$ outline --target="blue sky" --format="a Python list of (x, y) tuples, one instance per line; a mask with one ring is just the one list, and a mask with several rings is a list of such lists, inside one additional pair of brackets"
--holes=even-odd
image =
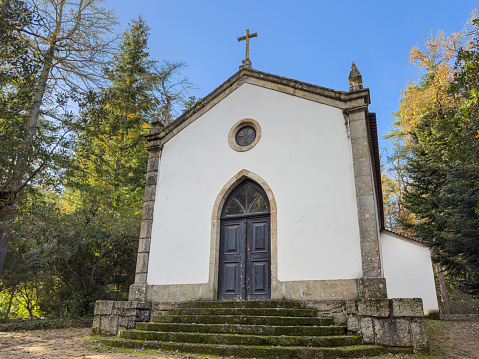
[[(412, 47), (423, 41), (431, 31), (443, 30), (448, 33), (461, 31), (474, 8), (479, 8), (479, 2), (470, 0), (362, 1), (281, 1), (216, 1), (108, 0), (109, 6), (115, 8), (121, 22), (121, 30), (125, 30), (130, 19), (142, 15), (150, 28), (149, 51), (152, 57), (157, 60), (185, 61), (189, 66), (182, 73), (199, 88), (191, 93), (198, 97), (204, 97), (237, 71), (244, 56), (244, 42), (238, 43), (236, 37), (244, 35), (245, 28), (258, 33), (258, 37), (251, 40), (250, 56), (254, 69), (342, 91), (349, 91), (348, 78), (351, 62), (355, 62), (362, 75), (364, 84), (371, 92), (370, 111), (377, 113), (379, 135), (383, 135), (391, 129), (394, 118), (392, 113), (398, 109), (401, 90), (406, 88), (408, 80), (418, 81), (417, 69), (408, 65), (409, 53)], [(380, 139), (380, 147), (386, 146), (387, 142)]]

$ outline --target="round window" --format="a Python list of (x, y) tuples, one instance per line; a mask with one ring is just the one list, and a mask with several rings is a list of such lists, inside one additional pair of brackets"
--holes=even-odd
[(245, 126), (238, 130), (235, 137), (236, 143), (240, 146), (247, 146), (254, 142), (254, 141), (256, 137), (256, 132), (254, 128), (250, 126)]
[(255, 146), (258, 142), (261, 136), (261, 128), (258, 122), (252, 119), (244, 119), (237, 122), (230, 130), (228, 136), (228, 140), (230, 147), (236, 151), (242, 152), (247, 151)]

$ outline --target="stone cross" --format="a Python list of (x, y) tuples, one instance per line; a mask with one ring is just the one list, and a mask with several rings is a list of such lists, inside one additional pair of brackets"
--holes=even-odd
[(245, 32), (245, 36), (240, 37), (236, 38), (238, 39), (238, 42), (245, 40), (245, 59), (242, 61), (244, 66), (251, 67), (252, 64), (249, 58), (249, 39), (258, 36), (256, 32), (252, 34), (249, 33), (249, 29), (248, 28)]

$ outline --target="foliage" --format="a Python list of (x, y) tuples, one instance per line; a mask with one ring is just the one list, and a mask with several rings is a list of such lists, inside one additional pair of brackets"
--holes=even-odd
[(2, 274), (8, 240), (5, 234), (5, 224), (14, 214), (20, 197), (27, 187), (38, 185), (55, 187), (61, 191), (61, 175), (70, 158), (70, 153), (77, 129), (76, 117), (70, 109), (71, 102), (77, 100), (82, 88), (99, 84), (103, 77), (97, 69), (108, 62), (114, 40), (110, 33), (117, 22), (113, 12), (102, 7), (103, 0), (8, 0), (0, 4), (2, 14), (0, 22), (2, 48), (1, 55), (1, 95), (0, 123), (2, 146), (0, 173), (0, 221), (3, 225), (0, 229), (0, 275)]
[[(31, 179), (24, 177), (20, 196), (15, 196), (16, 216), (5, 228), (10, 239), (8, 256), (1, 284), (3, 300), (0, 309), (4, 316), (28, 316), (32, 319), (42, 316), (73, 317), (91, 315), (97, 299), (127, 300), (129, 285), (133, 282), (148, 154), (144, 135), (151, 127), (150, 123), (159, 115), (167, 122), (179, 108), (192, 104), (196, 99), (186, 97), (189, 83), (177, 74), (184, 64), (167, 62), (160, 64), (150, 59), (147, 49), (148, 27), (142, 19), (134, 20), (121, 37), (121, 43), (108, 66), (84, 65), (85, 72), (66, 75), (69, 61), (79, 61), (86, 39), (72, 31), (62, 30), (47, 40), (41, 38), (47, 29), (44, 24), (58, 24), (50, 14), (47, 22), (41, 22), (29, 38), (29, 47), (35, 42), (39, 52), (61, 45), (63, 40), (75, 42), (73, 51), (79, 51), (76, 55), (67, 54), (49, 66), (47, 57), (40, 58), (38, 71), (21, 112), (23, 123), (15, 122), (11, 127), (23, 131), (16, 142), (12, 141), (11, 151), (16, 152), (15, 160), (36, 168), (43, 166)], [(65, 16), (60, 12), (82, 3), (85, 8), (73, 10), (70, 14), (84, 14), (87, 19), (79, 28), (91, 35), (89, 44), (95, 45), (95, 27), (85, 29), (97, 15), (100, 22), (113, 20), (113, 14), (96, 6), (102, 1), (57, 1), (29, 2), (32, 11), (45, 17), (48, 8), (58, 17)], [(38, 95), (44, 90), (40, 114), (33, 127), (29, 127), (32, 117), (32, 99)], [(72, 100), (78, 104), (78, 114), (69, 113), (67, 109)], [(53, 111), (53, 100), (61, 99), (63, 109)], [(92, 56), (98, 51), (92, 47), (85, 50)], [(75, 86), (79, 81), (87, 86), (80, 90)], [(14, 180), (9, 188), (17, 189), (18, 180)], [(63, 139), (58, 140), (60, 129), (65, 129)], [(14, 178), (19, 170), (9, 168)], [(45, 89), (41, 90), (41, 79), (46, 81)], [(36, 157), (23, 154), (37, 151)], [(92, 83), (105, 86), (91, 88)], [(7, 132), (5, 139), (15, 137)], [(42, 77), (47, 67), (48, 77)], [(23, 41), (21, 36), (16, 36), (17, 41)], [(58, 82), (51, 79), (61, 76)]]
[(444, 267), (447, 275), (461, 288), (471, 293), (479, 293), (479, 125), (478, 118), (479, 62), (479, 20), (474, 13), (469, 25), (460, 33), (446, 36), (441, 32), (434, 38), (427, 38), (423, 49), (414, 48), (411, 52), (411, 63), (417, 66), (423, 79), (417, 84), (410, 83), (402, 94), (400, 108), (396, 114), (395, 130), (388, 135), (396, 141), (402, 141), (403, 145), (395, 150), (395, 157), (406, 154), (406, 161), (398, 166), (405, 172), (405, 190), (396, 194), (401, 197), (407, 211), (412, 213), (414, 217), (398, 219), (402, 229), (424, 239), (431, 244), (433, 259)]

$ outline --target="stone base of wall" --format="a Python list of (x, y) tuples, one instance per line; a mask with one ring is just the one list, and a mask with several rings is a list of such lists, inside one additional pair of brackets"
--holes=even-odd
[[(387, 298), (386, 282), (385, 278), (366, 278), (335, 280), (315, 280), (293, 281), (281, 281), (273, 280), (271, 287), (271, 300), (288, 300), (304, 302), (313, 301), (321, 301), (342, 300), (358, 298)], [(134, 284), (130, 286), (129, 299), (132, 300), (148, 302), (157, 302), (178, 303), (192, 301), (200, 301), (217, 300), (216, 289), (211, 283), (204, 283), (202, 284), (153, 285), (143, 284)]]
[(146, 322), (150, 321), (152, 309), (151, 303), (138, 301), (97, 301), (95, 305), (94, 316), (92, 331), (95, 334), (110, 336), (114, 336), (118, 334), (119, 330), (134, 329), (137, 322)]
[(344, 309), (347, 320), (348, 331), (361, 335), (365, 344), (372, 344), (395, 348), (401, 348), (412, 347), (415, 353), (428, 353), (428, 349), (422, 299), (418, 298), (396, 298), (394, 299), (359, 299), (344, 301)]

